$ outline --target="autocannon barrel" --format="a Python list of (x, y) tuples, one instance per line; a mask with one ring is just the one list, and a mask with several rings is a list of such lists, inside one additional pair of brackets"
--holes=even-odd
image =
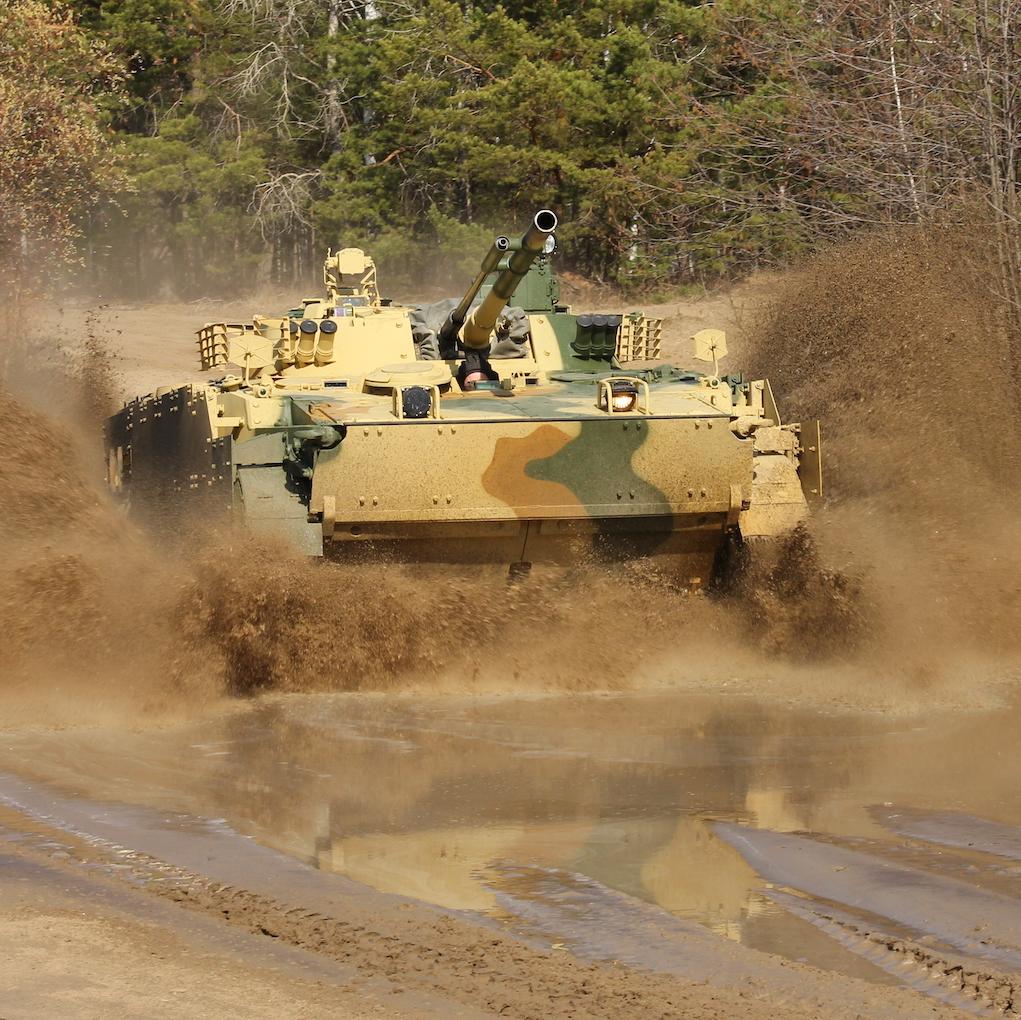
[(509, 301), (537, 255), (542, 252), (548, 238), (557, 227), (557, 216), (550, 210), (544, 209), (537, 212), (529, 229), (523, 236), (519, 247), (512, 252), (506, 268), (501, 271), (489, 292), (464, 325), (462, 336), (464, 347), (483, 351), (489, 344), (491, 335), (500, 314)]
[(441, 342), (454, 343), (466, 318), (468, 310), (488, 275), (496, 269), (503, 256), (510, 248), (510, 240), (502, 235), (495, 238), (493, 244), (482, 261), (479, 271), (466, 292), (457, 305), (449, 314), (439, 331), (438, 336)]

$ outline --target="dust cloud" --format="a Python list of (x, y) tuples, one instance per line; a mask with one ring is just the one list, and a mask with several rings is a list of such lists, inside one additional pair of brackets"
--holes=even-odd
[(84, 319), (84, 336), (66, 338), (66, 351), (34, 338), (9, 342), (0, 372), (0, 520), (0, 685), (5, 721), (65, 725), (177, 710), (184, 696), (192, 703), (204, 703), (217, 696), (222, 686), (196, 649), (181, 644), (174, 621), (183, 566), (159, 555), (107, 499), (102, 480), (101, 422), (115, 406), (116, 378), (89, 318)]
[(859, 612), (866, 615), (856, 654), (863, 664), (874, 662), (919, 693), (955, 678), (980, 698), (983, 679), (1017, 671), (1021, 598), (1021, 523), (1016, 507), (1021, 483), (1021, 401), (1015, 369), (1019, 340), (988, 286), (995, 274), (983, 270), (984, 253), (973, 230), (907, 228), (868, 235), (824, 252), (787, 277), (751, 328), (750, 371), (768, 374), (790, 420), (822, 419), (828, 501), (810, 525), (816, 555), (856, 586)]
[(7, 526), (0, 541), (0, 689), (9, 715), (50, 725), (208, 709), (227, 697), (272, 691), (363, 690), (530, 692), (670, 687), (764, 695), (792, 703), (909, 711), (931, 704), (986, 704), (1012, 670), (1021, 637), (1017, 624), (1020, 556), (1016, 515), (1018, 404), (1010, 376), (1008, 340), (974, 276), (959, 271), (950, 237), (907, 232), (864, 239), (823, 254), (788, 277), (751, 328), (751, 371), (769, 375), (789, 417), (823, 419), (830, 500), (808, 529), (768, 556), (754, 549), (743, 581), (715, 597), (684, 595), (666, 579), (639, 569), (581, 568), (533, 577), (514, 586), (463, 572), (439, 575), (396, 566), (313, 563), (240, 535), (209, 532), (188, 550), (154, 545), (106, 496), (99, 436), (117, 390), (109, 358), (86, 320), (68, 369), (58, 373), (29, 356), (9, 357), (0, 388), (0, 511)]
[(0, 541), (0, 660), (4, 665), (0, 686), (9, 718), (60, 724), (193, 710), (231, 696), (269, 691), (402, 689), (516, 691), (618, 689), (634, 683), (637, 646), (656, 628), (689, 632), (689, 654), (703, 646), (710, 660), (716, 610), (704, 599), (681, 599), (669, 585), (626, 571), (615, 574), (579, 569), (509, 587), (505, 579), (433, 572), (387, 564), (359, 565), (313, 562), (247, 535), (205, 529), (188, 548), (158, 542), (135, 525), (105, 493), (100, 434), (110, 404), (104, 397), (105, 355), (91, 340), (69, 371), (40, 370), (31, 358), (19, 360), (0, 386), (0, 513), (8, 524)]

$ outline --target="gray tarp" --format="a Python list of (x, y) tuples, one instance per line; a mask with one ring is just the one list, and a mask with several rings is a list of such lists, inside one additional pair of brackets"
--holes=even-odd
[[(457, 299), (445, 299), (440, 301), (414, 308), (410, 315), (413, 338), (419, 359), (424, 360), (454, 359), (459, 354), (451, 343), (442, 348), (437, 333), (457, 303)], [(528, 317), (522, 308), (511, 306), (504, 309), (498, 320), (489, 357), (493, 359), (525, 358), (529, 353), (526, 344), (530, 328)]]

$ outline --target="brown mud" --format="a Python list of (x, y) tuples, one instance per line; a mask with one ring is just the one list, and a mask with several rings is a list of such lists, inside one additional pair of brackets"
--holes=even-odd
[[(82, 868), (283, 944), (306, 950), (411, 993), (511, 1016), (761, 1016), (778, 1007), (788, 1016), (952, 1016), (895, 985), (905, 979), (949, 1003), (973, 1007), (987, 994), (966, 983), (955, 988), (938, 967), (995, 977), (998, 996), (1011, 986), (981, 944), (948, 958), (954, 925), (919, 943), (934, 924), (905, 933), (880, 891), (852, 911), (803, 893), (796, 903), (808, 920), (772, 900), (775, 888), (726, 843), (737, 834), (762, 839), (813, 823), (814, 834), (779, 837), (812, 848), (805, 881), (817, 884), (830, 872), (826, 834), (846, 845), (865, 827), (871, 838), (856, 856), (882, 870), (886, 847), (860, 800), (904, 789), (876, 771), (848, 783), (846, 770), (897, 735), (861, 722), (844, 738), (837, 721), (794, 719), (716, 700), (611, 698), (446, 700), (317, 695), (271, 701), (203, 723), (126, 733), (121, 729), (5, 734), (3, 762), (51, 785), (0, 777), (1, 825), (19, 834), (10, 851), (72, 872)], [(872, 959), (866, 937), (844, 949), (815, 929), (835, 916), (899, 945)], [(971, 909), (985, 909), (985, 937), (1015, 942), (1008, 900), (992, 912), (972, 878)], [(915, 860), (903, 869), (916, 893), (903, 901), (923, 911), (933, 877)], [(824, 740), (839, 759), (811, 784), (791, 782), (817, 754)], [(846, 904), (856, 884), (837, 867), (823, 893)], [(927, 948), (930, 962), (902, 967), (905, 946)], [(936, 747), (921, 743), (918, 758), (931, 763)]]
[[(714, 685), (827, 704), (915, 710), (934, 704), (989, 704), (1017, 674), (1018, 523), (1015, 511), (1018, 404), (1007, 375), (1008, 352), (973, 278), (959, 273), (947, 238), (907, 234), (872, 238), (824, 255), (787, 279), (739, 288), (725, 300), (661, 307), (668, 329), (664, 356), (686, 362), (686, 334), (712, 316), (734, 327), (734, 363), (769, 373), (787, 414), (823, 418), (829, 503), (779, 555), (753, 556), (745, 581), (726, 599), (686, 598), (649, 568), (569, 570), (509, 589), (502, 582), (468, 576), (425, 579), (403, 569), (315, 564), (204, 525), (182, 553), (135, 531), (103, 493), (98, 435), (102, 419), (138, 372), (149, 372), (149, 385), (187, 379), (191, 351), (184, 329), (214, 308), (104, 309), (61, 316), (62, 368), (45, 360), (49, 346), (29, 343), (8, 357), (0, 404), (0, 514), (12, 524), (2, 540), (5, 566), (0, 578), (0, 646), (9, 679), (28, 700), (59, 687), (61, 701), (76, 684), (90, 688), (89, 710), (110, 701), (194, 705), (227, 693), (314, 689), (583, 690)], [(642, 647), (641, 670), (613, 668), (623, 643)]]
[[(612, 1015), (702, 1014), (710, 1005), (729, 1015), (756, 1017), (780, 1005), (785, 1015), (940, 1016), (899, 984), (949, 1004), (1012, 1015), (1021, 965), (1018, 869), (1021, 815), (1010, 778), (1017, 771), (1017, 711), (950, 718), (928, 725), (796, 712), (743, 699), (668, 694), (653, 695), (438, 698), (364, 695), (276, 697), (199, 722), (127, 731), (122, 727), (4, 732), (0, 754), (0, 835), (20, 859), (91, 872), (350, 967), (366, 978), (508, 1015)], [(13, 767), (30, 781), (1, 774)]]
[[(948, 1020), (965, 1015), (955, 1009), (925, 1006), (907, 992), (887, 989), (876, 991), (855, 982), (821, 983), (809, 968), (764, 968), (774, 983), (760, 973), (749, 975), (731, 962), (729, 980), (703, 981), (641, 972), (612, 963), (588, 964), (549, 945), (538, 946), (498, 931), (486, 931), (469, 920), (379, 896), (360, 902), (312, 871), (313, 886), (299, 892), (280, 880), (280, 861), (269, 860), (249, 884), (264, 887), (262, 893), (217, 880), (102, 838), (67, 834), (22, 815), (6, 818), (21, 828), (35, 828), (5, 860), (9, 868), (49, 868), (49, 883), (67, 885), (69, 876), (90, 869), (90, 893), (127, 882), (202, 919), (213, 918), (235, 932), (247, 933), (263, 945), (246, 947), (248, 958), (266, 954), (266, 941), (276, 950), (316, 957), (318, 1008), (309, 1014), (301, 1000), (279, 1004), (252, 997), (267, 990), (272, 997), (310, 991), (308, 977), (298, 989), (292, 975), (289, 987), (262, 962), (262, 980), (242, 990), (233, 974), (237, 999), (228, 997), (220, 1012), (209, 1013), (210, 999), (225, 998), (222, 984), (207, 991), (209, 971), (201, 976), (179, 965), (176, 977), (179, 1008), (162, 1011), (160, 1015), (208, 1016), (337, 1016), (337, 985), (355, 995), (341, 1015), (472, 1017), (648, 1017), (682, 1016), (697, 1020), (726, 1016), (759, 1020), (779, 1009), (793, 1020), (884, 1017), (892, 1007), (898, 1016)], [(40, 998), (24, 994), (36, 975), (10, 972), (0, 964), (0, 978), (11, 1018), (34, 1016)], [(57, 977), (81, 995), (61, 965), (77, 932), (57, 914), (53, 919), (65, 945), (54, 954), (47, 943), (47, 963)], [(98, 963), (92, 946), (82, 956), (90, 961), (92, 980), (110, 986), (110, 959)], [(104, 1016), (88, 1009), (65, 996), (61, 1016)], [(159, 989), (139, 997), (137, 981), (123, 983), (143, 1009), (151, 1009)], [(22, 967), (39, 944), (17, 944), (9, 956)], [(139, 973), (153, 973), (143, 956), (135, 955)], [(184, 930), (196, 923), (179, 915), (171, 923)], [(98, 945), (110, 946), (110, 928), (102, 928)], [(126, 1000), (119, 994), (110, 1005), (119, 1012)], [(835, 990), (843, 999), (838, 1007), (828, 998)], [(194, 954), (194, 942), (188, 942), (185, 955)], [(161, 911), (148, 907), (150, 918)]]

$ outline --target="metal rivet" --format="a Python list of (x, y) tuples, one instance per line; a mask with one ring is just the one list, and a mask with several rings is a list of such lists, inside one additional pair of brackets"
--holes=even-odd
[(372, 500), (372, 504), (373, 506), (377, 506), (379, 501), (377, 497), (373, 497)]
[(439, 501), (439, 496), (437, 495), (433, 495), (432, 497), (432, 501), (434, 505), (438, 505)]
[(358, 502), (359, 506), (364, 506), (365, 504), (365, 497), (361, 496), (359, 497), (358, 498)]
[(452, 495), (448, 494), (446, 497), (446, 503), (448, 504), (452, 503), (453, 499)]
[(687, 491), (688, 498), (693, 498), (694, 494), (694, 490), (689, 488)]

